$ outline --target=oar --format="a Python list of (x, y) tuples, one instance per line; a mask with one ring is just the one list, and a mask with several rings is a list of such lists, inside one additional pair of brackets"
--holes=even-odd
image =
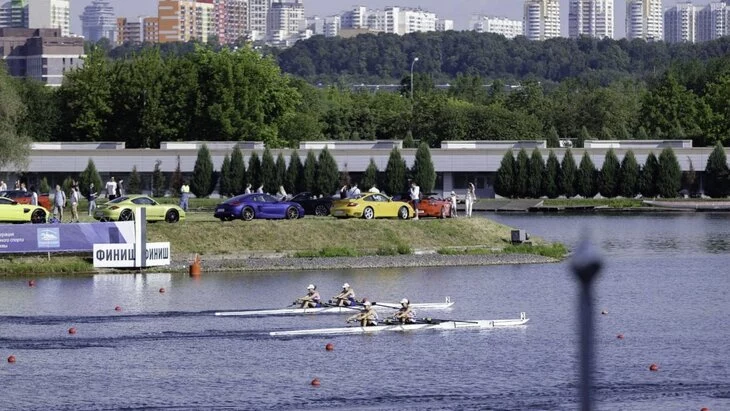
[(361, 308), (349, 306), (340, 306), (336, 304), (328, 303), (322, 303), (320, 304), (324, 307), (336, 307), (354, 310), (360, 311), (361, 309)]
[(399, 309), (402, 307), (390, 305), (386, 303), (384, 303), (372, 302), (372, 305), (376, 305), (388, 308), (395, 309)]
[(454, 319), (440, 319), (428, 317), (426, 318), (421, 318), (420, 320), (428, 323), (437, 322), (435, 323), (449, 322), (462, 323), (479, 324), (479, 322), (475, 321), (456, 320)]

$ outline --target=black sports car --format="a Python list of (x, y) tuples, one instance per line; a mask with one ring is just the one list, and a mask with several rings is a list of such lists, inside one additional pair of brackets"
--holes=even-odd
[(288, 201), (300, 204), (305, 209), (305, 215), (328, 216), (332, 205), (333, 199), (330, 197), (319, 197), (309, 192), (302, 192), (293, 197)]

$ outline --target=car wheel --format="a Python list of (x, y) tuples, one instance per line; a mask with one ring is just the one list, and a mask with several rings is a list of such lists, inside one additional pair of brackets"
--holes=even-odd
[(446, 212), (445, 207), (443, 207), (440, 209), (440, 213), (439, 218), (444, 219), (446, 218)]
[(319, 205), (317, 205), (314, 211), (316, 216), (327, 216), (329, 213), (329, 211), (325, 205), (321, 204)]
[(407, 207), (404, 206), (399, 209), (398, 216), (400, 219), (405, 220), (409, 218), (409, 212)]
[(43, 210), (37, 209), (33, 211), (33, 212), (30, 219), (31, 223), (36, 224), (42, 223), (46, 223), (46, 214)]
[(298, 219), (299, 217), (299, 211), (294, 207), (289, 207), (286, 211), (286, 218), (289, 219)]
[(241, 216), (244, 221), (250, 221), (255, 218), (255, 213), (253, 209), (250, 207), (245, 207), (242, 212)]
[(179, 214), (177, 210), (171, 209), (170, 211), (169, 209), (165, 216), (165, 221), (169, 223), (175, 223), (179, 221)]
[(372, 207), (368, 207), (364, 209), (363, 214), (363, 218), (369, 220), (369, 219), (373, 219), (375, 217), (374, 210)]
[(134, 213), (129, 209), (125, 209), (120, 213), (119, 217), (119, 221), (134, 221)]

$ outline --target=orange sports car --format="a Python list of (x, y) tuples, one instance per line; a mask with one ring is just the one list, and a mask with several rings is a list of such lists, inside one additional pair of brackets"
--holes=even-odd
[[(430, 194), (423, 195), (418, 207), (418, 213), (419, 217), (432, 217), (445, 218), (451, 216), (451, 201), (448, 199), (439, 198), (435, 193), (428, 193)], [(407, 201), (412, 206), (414, 205), (407, 195), (404, 195), (401, 201)]]

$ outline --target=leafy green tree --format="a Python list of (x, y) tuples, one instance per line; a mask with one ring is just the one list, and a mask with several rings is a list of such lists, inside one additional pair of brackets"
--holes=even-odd
[(128, 193), (133, 194), (141, 194), (142, 190), (142, 182), (141, 177), (137, 169), (136, 165), (134, 165), (128, 179), (127, 189)]
[(616, 138), (619, 140), (630, 140), (634, 138), (632, 136), (625, 124), (621, 124), (621, 125), (617, 134), (616, 133)]
[(582, 126), (581, 130), (576, 143), (576, 147), (581, 148), (585, 147), (585, 141), (591, 140), (593, 138), (592, 137), (588, 131), (586, 126)]
[(528, 186), (530, 177), (529, 158), (524, 147), (518, 152), (515, 168), (515, 196), (519, 198), (524, 198), (528, 196)]
[(416, 144), (413, 138), (413, 134), (411, 130), (409, 130), (406, 134), (406, 135), (403, 141), (403, 148), (415, 148)]
[(251, 184), (253, 192), (255, 191), (261, 186), (262, 182), (262, 164), (260, 158), (256, 152), (252, 152), (249, 158), (248, 168), (247, 170), (248, 184)]
[(0, 68), (0, 169), (5, 169), (16, 168), (20, 169), (24, 168), (27, 163), (27, 158), (30, 152), (30, 144), (31, 140), (18, 129), (20, 121), (25, 112), (25, 108), (20, 97), (16, 91), (12, 80), (8, 75), (4, 66)]
[(86, 198), (89, 194), (89, 187), (92, 182), (96, 190), (100, 190), (102, 185), (102, 181), (100, 176), (96, 168), (94, 161), (90, 157), (86, 168), (82, 172), (79, 177), (79, 189), (82, 195)]
[(560, 146), (560, 138), (557, 129), (553, 125), (549, 130), (546, 137), (547, 143), (547, 147), (550, 148), (559, 148)]
[(326, 146), (319, 154), (317, 162), (317, 194), (330, 195), (334, 194), (338, 190), (339, 170), (336, 161), (327, 148)]
[[(286, 184), (287, 172), (286, 162), (282, 153), (280, 151), (276, 160), (275, 166), (276, 170), (276, 174), (277, 192), (279, 186), (283, 186)], [(287, 192), (290, 193), (292, 192)]]
[(659, 171), (657, 175), (657, 191), (660, 196), (664, 198), (676, 198), (681, 187), (682, 172), (680, 165), (672, 148), (667, 146), (660, 154), (659, 159)]
[(385, 172), (385, 191), (390, 195), (398, 195), (403, 193), (406, 185), (406, 173), (407, 169), (406, 164), (401, 155), (400, 151), (396, 146), (390, 153)]
[(649, 140), (650, 138), (646, 130), (642, 125), (638, 130), (636, 134), (636, 139), (639, 140)]
[(193, 175), (190, 186), (190, 190), (196, 197), (203, 198), (209, 196), (215, 188), (216, 184), (212, 159), (210, 152), (206, 144), (203, 144), (198, 151), (196, 161), (194, 166)]
[(539, 149), (535, 148), (532, 153), (529, 162), (529, 177), (527, 190), (528, 192), (528, 196), (532, 198), (539, 198), (543, 196), (544, 188), (545, 163)]
[(568, 198), (574, 197), (577, 193), (577, 167), (574, 158), (570, 149), (567, 149), (561, 162), (561, 172), (559, 178), (559, 190)]
[(155, 197), (161, 197), (165, 195), (165, 178), (160, 166), (161, 166), (161, 160), (156, 160), (152, 175), (152, 195)]
[(180, 157), (178, 154), (177, 158), (177, 162), (176, 167), (171, 177), (170, 186), (170, 191), (174, 197), (179, 197), (181, 194), (181, 188), (184, 182), (182, 173), (180, 165)]
[(728, 166), (725, 150), (721, 142), (717, 142), (707, 161), (705, 171), (704, 190), (707, 195), (713, 198), (720, 198), (727, 197), (730, 190), (730, 170)]
[(317, 158), (311, 149), (307, 154), (305, 161), (303, 170), (302, 179), (303, 183), (304, 191), (315, 193), (318, 191), (317, 184), (317, 171), (318, 167), (317, 162)]
[(246, 179), (246, 172), (243, 155), (238, 145), (236, 145), (233, 150), (230, 158), (229, 181), (229, 191), (231, 195), (237, 195), (243, 193), (247, 182)]
[(656, 197), (658, 193), (657, 188), (657, 175), (659, 171), (659, 163), (653, 152), (650, 152), (644, 165), (641, 170), (639, 186), (641, 192), (644, 197)]
[(413, 179), (420, 188), (424, 194), (432, 192), (436, 181), (436, 172), (432, 161), (429, 146), (425, 143), (421, 143), (416, 152), (414, 163), (412, 170)]
[(549, 151), (544, 180), (545, 190), (545, 195), (549, 198), (556, 198), (560, 195), (559, 186), (560, 164), (553, 150)]
[(508, 150), (501, 161), (499, 169), (497, 171), (495, 183), (495, 193), (503, 197), (511, 198), (515, 197), (516, 191), (515, 193), (516, 180), (515, 171), (516, 165), (514, 156), (512, 150)]
[(621, 163), (619, 190), (619, 192), (623, 197), (630, 198), (634, 198), (639, 192), (639, 188), (640, 170), (634, 154), (632, 150), (628, 150), (625, 155)]
[(219, 194), (227, 197), (231, 196), (232, 192), (231, 187), (232, 183), (231, 168), (231, 162), (230, 155), (226, 154), (222, 163), (220, 172), (219, 181)]
[(363, 190), (368, 190), (373, 187), (377, 187), (379, 179), (379, 171), (377, 166), (373, 158), (370, 158), (370, 162), (363, 175), (361, 179), (360, 185)]
[(577, 175), (578, 194), (586, 198), (593, 198), (597, 193), (596, 175), (597, 173), (595, 166), (587, 152), (585, 151), (580, 163)]
[(261, 175), (263, 187), (264, 192), (272, 194), (278, 192), (277, 179), (277, 175), (275, 161), (271, 152), (268, 147), (266, 147), (262, 156)]
[(52, 87), (48, 87), (42, 82), (31, 79), (22, 79), (15, 82), (17, 86), (17, 91), (23, 104), (26, 108), (21, 116), (17, 125), (17, 134), (25, 136), (31, 136), (34, 141), (56, 141), (58, 130), (61, 126), (60, 122), (61, 114), (57, 90)]
[(609, 149), (605, 156), (603, 165), (600, 172), (599, 186), (598, 189), (600, 193), (603, 197), (612, 198), (617, 196), (619, 192), (620, 179), (621, 175), (621, 167), (617, 157), (613, 149)]
[(664, 138), (662, 130), (668, 132), (678, 127), (682, 128), (689, 136), (701, 135), (709, 122), (709, 111), (704, 101), (700, 99), (690, 90), (680, 83), (674, 72), (670, 70), (666, 72), (662, 78), (657, 81), (655, 86), (645, 95), (640, 113), (642, 124), (649, 130), (658, 130), (654, 138)]
[(296, 194), (305, 191), (303, 183), (303, 170), (304, 168), (300, 160), (297, 150), (293, 150), (290, 159), (287, 171), (286, 185), (285, 187), (287, 191)]

